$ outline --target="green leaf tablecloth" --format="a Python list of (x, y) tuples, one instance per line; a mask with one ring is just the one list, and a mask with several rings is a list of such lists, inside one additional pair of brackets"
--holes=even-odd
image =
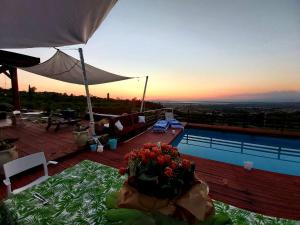
[[(85, 160), (71, 168), (66, 169), (61, 173), (50, 178), (46, 181), (23, 192), (13, 196), (1, 203), (0, 210), (0, 224), (7, 225), (15, 224), (22, 225), (45, 225), (49, 224), (54, 225), (67, 225), (65, 224), (80, 225), (91, 224), (104, 225), (109, 224), (103, 213), (107, 210), (105, 203), (107, 195), (120, 189), (126, 177), (120, 177), (116, 169), (97, 163), (91, 161)], [(276, 224), (297, 225), (295, 221), (272, 218), (253, 213), (230, 206), (220, 202), (215, 202), (216, 212), (229, 214), (234, 224), (254, 224), (265, 225), (270, 224), (274, 225)], [(43, 205), (41, 201), (32, 196), (35, 191), (50, 201), (48, 205)]]

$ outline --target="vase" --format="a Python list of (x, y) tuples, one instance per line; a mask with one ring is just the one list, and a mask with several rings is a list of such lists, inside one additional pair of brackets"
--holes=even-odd
[(88, 130), (84, 130), (86, 131), (73, 131), (73, 135), (76, 145), (80, 148), (81, 148), (87, 145), (88, 140), (89, 138), (89, 134)]

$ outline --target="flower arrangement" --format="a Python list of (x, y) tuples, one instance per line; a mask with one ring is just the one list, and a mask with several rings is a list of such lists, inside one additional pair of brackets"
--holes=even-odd
[(177, 148), (171, 146), (166, 144), (153, 144), (149, 143), (144, 145), (140, 150), (134, 150), (125, 155), (125, 161), (128, 166), (119, 168), (119, 172), (121, 175), (128, 174), (128, 184), (144, 194), (160, 198), (167, 198), (171, 199), (179, 196), (190, 188), (194, 181), (194, 176), (195, 164), (187, 159), (183, 159), (180, 155)]

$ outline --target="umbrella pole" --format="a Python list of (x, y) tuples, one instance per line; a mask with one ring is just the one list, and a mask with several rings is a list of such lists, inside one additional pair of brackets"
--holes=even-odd
[(82, 48), (77, 49), (79, 50), (80, 59), (82, 68), (83, 75), (83, 79), (85, 87), (87, 100), (88, 110), (89, 110), (90, 124), (92, 136), (95, 136), (95, 126), (93, 114), (91, 101), (90, 96), (88, 83), (86, 75), (85, 65), (84, 60), (82, 49)]
[(146, 79), (144, 89), (143, 96), (141, 104), (140, 112), (143, 112), (144, 102), (145, 96), (147, 85), (148, 80), (148, 76), (146, 76)]

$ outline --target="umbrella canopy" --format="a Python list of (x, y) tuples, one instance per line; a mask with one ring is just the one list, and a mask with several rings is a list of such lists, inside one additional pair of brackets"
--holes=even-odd
[(0, 44), (0, 48), (20, 48), (43, 47), (53, 47), (86, 43), (118, 0), (31, 0), (1, 0), (0, 27), (1, 27)]
[[(59, 50), (50, 58), (50, 59), (40, 64), (30, 67), (26, 67), (20, 68), (23, 70), (53, 79), (54, 79), (70, 83), (81, 84), (85, 84), (82, 73), (82, 65), (80, 61), (65, 53)], [(85, 63), (85, 68), (87, 80), (87, 85), (95, 84), (99, 84), (117, 81), (128, 79), (132, 78), (130, 77), (122, 76), (111, 73), (94, 67), (90, 65)]]

